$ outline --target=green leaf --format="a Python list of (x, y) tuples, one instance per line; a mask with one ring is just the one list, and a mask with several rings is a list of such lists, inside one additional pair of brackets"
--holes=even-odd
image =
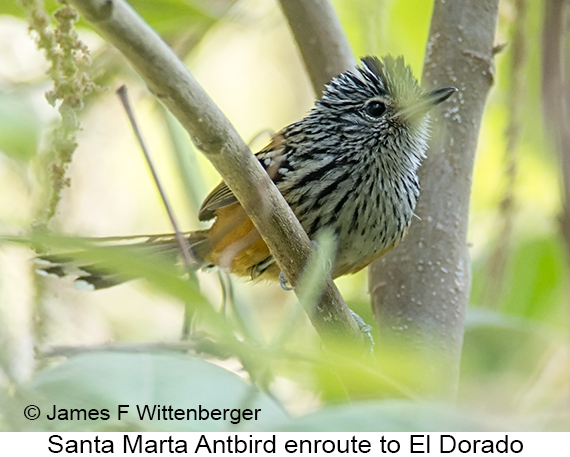
[(546, 328), (534, 321), (494, 311), (480, 310), (471, 310), (468, 314), (466, 324), (462, 369), (463, 374), (467, 376), (492, 372), (497, 373), (511, 371), (518, 371), (524, 376), (533, 371), (552, 341)]
[(485, 409), (505, 414), (525, 403), (524, 397), (544, 367), (545, 361), (549, 359), (559, 337), (556, 332), (535, 320), (523, 318), (495, 311), (483, 310), (470, 310), (467, 317), (461, 365), (460, 398), (467, 399), (476, 399), (478, 408)]
[[(198, 431), (215, 431), (252, 429), (267, 421), (287, 423), (289, 418), (272, 399), (256, 390), (248, 383), (234, 374), (207, 361), (180, 354), (156, 353), (99, 352), (77, 356), (58, 366), (39, 372), (19, 395), (20, 416), (26, 404), (36, 404), (42, 412), (39, 420), (26, 422), (22, 428), (29, 430), (87, 430)], [(137, 405), (141, 408), (159, 405), (183, 410), (204, 408), (209, 410), (216, 409), (260, 409), (257, 420), (242, 420), (237, 424), (232, 424), (230, 420), (194, 420), (193, 413), (190, 420), (139, 420)], [(52, 416), (54, 405), (58, 409), (108, 409), (109, 420), (47, 420), (47, 415)], [(118, 405), (128, 405), (128, 412), (118, 420)]]
[(510, 277), (510, 286), (503, 305), (503, 310), (508, 313), (540, 320), (548, 317), (555, 308), (553, 304), (560, 303), (564, 289), (567, 276), (567, 270), (563, 244), (560, 239), (550, 238), (533, 239), (520, 244), (511, 262)]
[[(184, 52), (194, 44), (199, 41), (209, 28), (217, 22), (235, 2), (235, 0), (162, 0), (158, 2), (154, 0), (128, 0), (129, 5), (161, 35), (169, 42), (180, 45), (179, 41), (186, 41), (190, 43), (182, 46)], [(26, 18), (26, 11), (15, 0), (0, 2), (0, 15), (4, 14), (24, 19)], [(51, 16), (55, 10), (62, 6), (57, 0), (44, 0), (47, 13)], [(93, 28), (89, 22), (80, 17), (77, 27)]]
[(491, 305), (505, 313), (546, 323), (556, 327), (564, 325), (565, 305), (565, 296), (567, 285), (568, 269), (564, 253), (565, 249), (562, 240), (557, 237), (542, 237), (517, 241), (516, 248), (508, 262), (505, 274), (503, 291), (496, 296), (488, 298), (489, 267), (485, 259), (474, 264), (473, 284), (471, 296), (471, 301), (476, 304), (480, 302), (492, 300)]

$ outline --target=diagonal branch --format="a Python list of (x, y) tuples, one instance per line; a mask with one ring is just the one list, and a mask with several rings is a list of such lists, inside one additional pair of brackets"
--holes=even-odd
[[(120, 50), (146, 83), (149, 89), (177, 118), (189, 133), (195, 144), (213, 164), (239, 201), (266, 242), (280, 267), (292, 284), (296, 284), (312, 252), (309, 240), (295, 216), (267, 174), (228, 120), (202, 89), (184, 65), (153, 29), (140, 18), (125, 1), (118, 0), (71, 0), (72, 4), (91, 22), (106, 40)], [(314, 310), (308, 310), (312, 323), (322, 337), (350, 337), (361, 340), (357, 324), (329, 276), (319, 302)]]

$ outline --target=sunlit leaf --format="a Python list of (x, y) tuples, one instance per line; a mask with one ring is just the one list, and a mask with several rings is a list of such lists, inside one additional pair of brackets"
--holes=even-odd
[[(73, 430), (135, 430), (170, 431), (210, 431), (236, 430), (260, 427), (259, 423), (272, 422), (287, 423), (290, 419), (277, 404), (266, 395), (257, 391), (248, 383), (231, 372), (203, 360), (180, 354), (164, 353), (138, 353), (102, 352), (77, 356), (58, 366), (39, 372), (25, 387), (22, 393), (29, 402), (34, 401), (41, 411), (41, 420), (27, 422), (26, 429)], [(142, 412), (145, 407), (183, 409), (186, 417), (186, 409), (234, 409), (259, 409), (257, 420), (241, 421), (234, 411), (234, 425), (230, 416), (227, 420), (195, 420), (193, 413), (190, 420), (158, 420), (156, 416), (152, 421), (145, 415), (145, 420), (140, 420), (137, 406)], [(48, 420), (55, 408), (59, 409), (108, 409), (109, 420)], [(118, 419), (118, 405), (127, 405), (128, 413)]]

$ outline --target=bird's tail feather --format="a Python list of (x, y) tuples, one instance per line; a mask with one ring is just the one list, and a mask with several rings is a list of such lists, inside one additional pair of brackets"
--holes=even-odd
[[(36, 270), (39, 275), (61, 277), (70, 276), (75, 277), (74, 281), (76, 289), (87, 290), (95, 290), (108, 288), (122, 283), (128, 280), (121, 272), (112, 271), (97, 263), (87, 264), (77, 260), (77, 253), (71, 252), (41, 255), (35, 258)], [(100, 238), (96, 239), (94, 244), (98, 246), (127, 246), (140, 255), (157, 256), (173, 263), (180, 262), (180, 250), (175, 234), (133, 237), (122, 237)], [(195, 270), (210, 266), (206, 259), (211, 250), (209, 239), (206, 231), (196, 231), (183, 234), (195, 258)]]

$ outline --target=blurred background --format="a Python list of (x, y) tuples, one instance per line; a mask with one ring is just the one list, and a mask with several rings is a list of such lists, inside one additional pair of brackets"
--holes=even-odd
[[(495, 78), (483, 120), (473, 181), (469, 238), (473, 275), (472, 293), (465, 336), (458, 404), (475, 414), (515, 418), (513, 423), (528, 428), (568, 429), (570, 405), (570, 312), (568, 252), (560, 227), (563, 209), (561, 161), (552, 132), (552, 118), (543, 116), (545, 107), (541, 73), (543, 32), (547, 0), (501, 1), (496, 43), (507, 45), (496, 57)], [(182, 229), (200, 229), (196, 214), (202, 198), (220, 181), (215, 171), (194, 147), (176, 122), (158, 104), (118, 52), (105, 43), (83, 20), (76, 28), (91, 52), (90, 76), (101, 88), (86, 97), (74, 155), (68, 169), (69, 185), (62, 190), (56, 214), (48, 223), (50, 230), (67, 235), (94, 236), (140, 235), (172, 232), (168, 218), (114, 89), (127, 83), (141, 129)], [(290, 32), (275, 0), (171, 0), (160, 2), (133, 0), (129, 3), (169, 42), (254, 151), (264, 146), (272, 133), (303, 116), (312, 106), (314, 97)], [(34, 274), (32, 249), (5, 243), (0, 244), (0, 386), (29, 382), (36, 370), (52, 362), (38, 355), (47, 348), (122, 343), (179, 342), (185, 306), (178, 300), (152, 288), (143, 280), (92, 293), (75, 290), (71, 279), (43, 278)], [(15, 2), (1, 2), (0, 17), (0, 235), (25, 235), (44, 220), (50, 193), (49, 173), (51, 133), (59, 121), (58, 110), (49, 105), (44, 95), (52, 86), (46, 61), (29, 34), (24, 10)], [(333, 0), (356, 56), (402, 54), (420, 78), (432, 6), (431, 0)], [(260, 339), (269, 341), (296, 312), (296, 297), (275, 285), (232, 280), (235, 300)], [(317, 376), (301, 368), (279, 369), (271, 391), (296, 416), (317, 410), (330, 399)], [(336, 281), (349, 305), (372, 324), (365, 271)], [(301, 315), (288, 338), (288, 346), (300, 351), (319, 342), (309, 322)], [(223, 298), (218, 273), (199, 273), (200, 291), (218, 309)], [(48, 12), (56, 9), (55, 1), (45, 1)]]

